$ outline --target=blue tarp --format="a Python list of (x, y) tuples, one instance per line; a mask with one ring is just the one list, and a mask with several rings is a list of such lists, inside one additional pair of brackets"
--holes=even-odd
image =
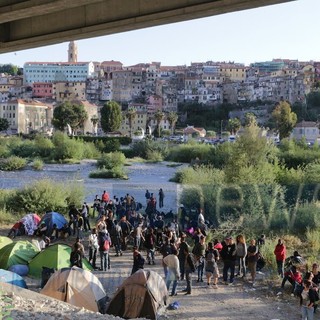
[(0, 270), (0, 282), (2, 282), (18, 286), (27, 289), (27, 286), (25, 281), (22, 277), (15, 273), (7, 270), (1, 269)]

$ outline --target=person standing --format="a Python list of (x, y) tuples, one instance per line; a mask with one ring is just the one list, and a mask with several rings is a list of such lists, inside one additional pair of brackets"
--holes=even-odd
[(205, 251), (206, 249), (205, 242), (205, 238), (202, 234), (202, 236), (200, 236), (199, 242), (195, 244), (194, 248), (193, 248), (192, 252), (196, 261), (198, 272), (198, 277), (197, 282), (203, 282), (203, 278), (204, 262)]
[(118, 220), (114, 220), (113, 223), (113, 225), (111, 231), (111, 239), (115, 249), (116, 253), (115, 257), (116, 256), (122, 256), (121, 244), (122, 234), (122, 230), (120, 226), (117, 221)]
[(167, 266), (167, 270), (168, 270), (166, 277), (166, 283), (167, 289), (169, 292), (171, 282), (173, 282), (173, 285), (170, 296), (174, 296), (177, 295), (177, 286), (179, 278), (180, 269), (179, 262), (177, 255), (177, 253), (178, 253), (176, 249), (172, 249), (172, 254), (170, 254), (163, 258), (163, 264)]
[(180, 237), (179, 250), (178, 256), (180, 267), (180, 280), (184, 280), (185, 274), (185, 270), (186, 252), (190, 253), (189, 252), (189, 246), (187, 242), (186, 241), (186, 234), (184, 233), (182, 233)]
[(219, 272), (217, 262), (219, 259), (219, 253), (217, 249), (214, 249), (213, 243), (209, 241), (208, 246), (208, 248), (205, 254), (205, 268), (207, 280), (207, 286), (210, 287), (211, 278), (213, 278), (213, 288), (217, 289), (218, 288), (217, 284), (219, 275)]
[(96, 231), (96, 228), (93, 228), (91, 233), (89, 236), (89, 262), (95, 270), (97, 268), (96, 265), (96, 259), (97, 251), (99, 247), (98, 243), (98, 239)]
[(144, 244), (146, 249), (147, 249), (147, 260), (149, 265), (151, 265), (151, 261), (154, 266), (155, 262), (155, 249), (156, 237), (154, 234), (154, 230), (152, 227), (148, 227), (148, 229), (145, 236), (145, 240)]
[(223, 280), (225, 284), (228, 284), (228, 273), (230, 269), (230, 277), (229, 284), (233, 285), (235, 269), (236, 255), (236, 246), (231, 236), (230, 236), (225, 239), (220, 255), (223, 260)]
[(303, 289), (300, 295), (300, 300), (301, 312), (302, 320), (313, 320), (314, 318), (314, 305), (316, 301), (316, 293), (312, 286), (312, 282), (309, 280), (304, 280), (303, 283)]
[(150, 199), (151, 195), (148, 189), (147, 188), (145, 195), (146, 201), (146, 203), (147, 205)]
[(108, 269), (110, 269), (110, 261), (109, 252), (111, 244), (111, 240), (109, 234), (105, 228), (103, 231), (99, 232), (98, 237), (99, 250), (100, 254), (101, 262), (100, 270), (105, 271)]
[(105, 190), (104, 190), (102, 195), (101, 198), (101, 202), (103, 202), (103, 205), (107, 204), (109, 202), (110, 198), (109, 193)]
[(81, 213), (83, 220), (83, 227), (85, 232), (90, 231), (91, 229), (90, 225), (89, 218), (88, 206), (86, 202), (85, 201), (82, 207)]
[(184, 263), (184, 268), (183, 268), (185, 272), (186, 284), (187, 285), (185, 290), (183, 291), (187, 292), (184, 294), (188, 295), (191, 294), (192, 288), (192, 273), (195, 272), (195, 267), (193, 261), (189, 252), (189, 247), (185, 246), (184, 248), (184, 252), (185, 260), (183, 263)]
[(163, 200), (164, 202), (164, 193), (162, 188), (159, 189), (159, 195), (158, 193), (159, 197), (159, 208), (162, 208), (164, 205)]
[(245, 239), (245, 237), (241, 234), (237, 236), (236, 241), (236, 253), (238, 265), (238, 269), (237, 276), (240, 276), (242, 272), (242, 277), (245, 278), (246, 276), (246, 265), (245, 261), (247, 254), (247, 247)]
[(252, 239), (250, 242), (250, 246), (248, 247), (247, 252), (248, 268), (251, 274), (252, 282), (252, 286), (256, 285), (255, 284), (256, 272), (257, 264), (258, 252), (258, 248), (256, 245), (256, 240)]
[(274, 253), (276, 257), (276, 260), (278, 273), (281, 277), (282, 279), (284, 276), (284, 265), (286, 257), (286, 248), (284, 244), (282, 239), (278, 239), (278, 242), (275, 248)]

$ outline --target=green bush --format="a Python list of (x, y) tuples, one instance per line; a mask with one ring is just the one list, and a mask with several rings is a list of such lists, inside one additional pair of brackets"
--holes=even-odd
[(35, 144), (33, 140), (21, 140), (19, 144), (14, 145), (11, 149), (12, 156), (13, 155), (14, 155), (18, 157), (26, 158), (31, 157), (31, 158), (37, 156), (37, 150), (35, 146)]
[(171, 181), (184, 184), (198, 184), (202, 185), (213, 184), (222, 184), (224, 181), (224, 174), (221, 170), (213, 168), (209, 166), (200, 165), (196, 167), (190, 167), (184, 168), (176, 172), (175, 177)]
[(12, 156), (5, 159), (2, 159), (0, 162), (0, 170), (7, 171), (11, 171), (20, 170), (24, 168), (28, 162), (24, 159), (16, 156)]
[(95, 144), (91, 142), (84, 142), (83, 145), (83, 155), (82, 155), (84, 159), (95, 159), (101, 156), (101, 154), (99, 150), (97, 149)]
[(119, 151), (121, 146), (120, 141), (115, 139), (111, 140), (109, 140), (105, 141), (103, 150), (102, 151), (106, 153)]
[(122, 167), (121, 167), (118, 166), (111, 169), (102, 169), (90, 172), (89, 177), (92, 178), (111, 179), (122, 179), (127, 180), (128, 178), (127, 174), (125, 172)]
[(7, 204), (8, 209), (13, 212), (35, 212), (40, 214), (46, 211), (56, 211), (62, 213), (67, 213), (69, 204), (73, 203), (79, 207), (83, 202), (84, 196), (84, 186), (79, 184), (74, 185), (74, 184), (59, 183), (48, 179), (44, 179), (36, 182), (14, 192), (8, 199)]
[(53, 143), (55, 147), (52, 158), (53, 157), (54, 160), (77, 159), (83, 159), (83, 150), (84, 152), (83, 144), (82, 140), (72, 139), (69, 138), (68, 135), (61, 132), (56, 132), (53, 137)]
[(297, 234), (304, 234), (309, 230), (317, 230), (320, 226), (320, 220), (319, 203), (316, 203), (312, 202), (310, 203), (306, 203), (299, 205), (297, 209), (292, 209), (293, 212), (291, 216), (292, 230), (294, 232)]
[(97, 162), (97, 167), (100, 169), (105, 169), (110, 170), (116, 167), (120, 167), (123, 166), (126, 160), (126, 159), (123, 153), (121, 152), (111, 152), (113, 153), (103, 154), (102, 156)]
[(44, 166), (44, 162), (40, 159), (39, 158), (35, 158), (33, 162), (32, 163), (32, 167), (34, 170), (38, 170), (38, 171), (42, 170)]
[(212, 146), (204, 144), (188, 143), (189, 144), (184, 144), (178, 145), (170, 149), (167, 157), (166, 160), (178, 162), (188, 163), (192, 163), (190, 162), (195, 159), (199, 159), (201, 161), (207, 161), (209, 157), (209, 155), (212, 151)]
[(144, 159), (147, 159), (148, 155), (151, 152), (156, 152), (160, 154), (164, 158), (166, 158), (168, 154), (168, 146), (167, 142), (159, 141), (154, 141), (150, 139), (146, 139), (144, 140), (138, 141), (132, 144), (131, 147), (132, 152), (134, 157), (140, 157)]
[(50, 156), (51, 155), (54, 148), (54, 145), (51, 139), (47, 138), (42, 135), (38, 134), (40, 135), (36, 135), (34, 142), (34, 145), (36, 149), (37, 156), (41, 157), (42, 158), (46, 158)]
[(160, 151), (154, 150), (148, 150), (146, 154), (146, 160), (150, 161), (151, 162), (159, 162), (163, 161), (163, 157)]

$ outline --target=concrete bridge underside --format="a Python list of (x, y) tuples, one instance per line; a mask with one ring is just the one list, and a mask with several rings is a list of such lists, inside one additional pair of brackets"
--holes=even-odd
[(132, 30), (215, 15), (281, 3), (296, 0), (0, 0), (0, 53), (9, 52), (59, 43), (72, 40), (76, 40), (112, 34)]

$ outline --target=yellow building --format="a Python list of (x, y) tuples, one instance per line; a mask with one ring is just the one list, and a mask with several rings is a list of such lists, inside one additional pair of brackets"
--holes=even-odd
[(20, 99), (16, 99), (1, 103), (0, 104), (0, 117), (8, 120), (10, 125), (9, 130), (16, 133), (29, 133), (32, 131), (41, 131), (45, 132), (51, 125), (52, 115), (52, 106), (49, 104), (30, 99), (26, 100)]
[(53, 97), (57, 102), (61, 102), (77, 100), (85, 100), (86, 96), (85, 98), (86, 83), (81, 81), (82, 82), (68, 82), (62, 81), (64, 82), (56, 82), (53, 84), (52, 93)]
[[(132, 124), (131, 133), (133, 134), (139, 130), (140, 129), (144, 129), (142, 130), (146, 131), (148, 119), (148, 116), (146, 111), (137, 111), (136, 114), (135, 118), (133, 119)], [(130, 134), (130, 129), (129, 122), (125, 115), (125, 113), (123, 113), (123, 117), (121, 125), (119, 129), (122, 135), (129, 136)]]
[(229, 81), (242, 81), (246, 80), (247, 71), (247, 67), (243, 65), (239, 64), (221, 64), (220, 67), (220, 77), (222, 78), (222, 82)]

